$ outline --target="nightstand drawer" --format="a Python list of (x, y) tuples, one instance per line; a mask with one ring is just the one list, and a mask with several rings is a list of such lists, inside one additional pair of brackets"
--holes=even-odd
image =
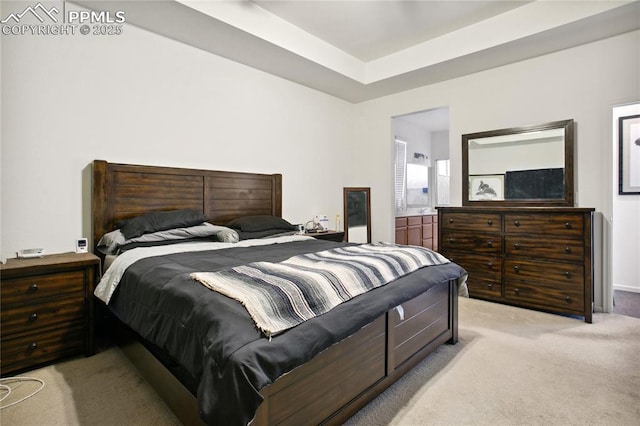
[(9, 339), (2, 342), (1, 355), (1, 363), (3, 371), (16, 370), (25, 368), (48, 362), (67, 355), (82, 352), (85, 348), (86, 329), (83, 323), (72, 327), (66, 327), (49, 331), (49, 332), (23, 336), (13, 339)]
[(54, 302), (39, 304), (31, 304), (9, 309), (4, 309), (0, 312), (2, 327), (2, 340), (10, 338), (17, 334), (29, 334), (48, 327), (65, 325), (82, 324), (85, 319), (86, 314), (84, 301), (82, 297), (73, 297)]
[(85, 290), (85, 277), (83, 269), (74, 271), (55, 273), (44, 275), (38, 275), (8, 279), (3, 279), (1, 288), (2, 306), (4, 307), (10, 304), (19, 303), (36, 303), (38, 299), (53, 297), (57, 297), (73, 293), (83, 293)]

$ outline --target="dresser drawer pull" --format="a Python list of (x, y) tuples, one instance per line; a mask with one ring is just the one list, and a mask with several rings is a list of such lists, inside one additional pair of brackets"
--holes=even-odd
[(520, 269), (520, 266), (519, 265), (515, 265), (513, 268), (516, 273), (519, 273)]
[(515, 288), (514, 291), (515, 295), (519, 295), (520, 291), (520, 290), (519, 288)]
[(38, 315), (37, 313), (33, 313), (29, 315), (29, 322), (33, 322), (37, 320), (38, 319)]
[(514, 243), (514, 248), (517, 250), (519, 250), (521, 246), (520, 243)]
[(488, 283), (487, 286), (488, 289), (491, 290), (492, 290), (493, 285), (490, 283)]
[(571, 273), (568, 271), (567, 270), (564, 274), (564, 275), (567, 279), (571, 278)]
[(449, 218), (449, 223), (454, 223), (454, 219), (453, 218)]
[(34, 351), (38, 346), (37, 342), (33, 342), (29, 344), (28, 348), (30, 351)]
[(452, 243), (456, 240), (454, 238), (450, 238), (448, 239), (449, 243)]
[(571, 297), (567, 296), (564, 299), (567, 303), (571, 303), (572, 301)]
[(493, 225), (493, 222), (490, 218), (487, 222), (487, 223), (489, 226)]
[(568, 222), (566, 222), (564, 226), (565, 226), (566, 229), (571, 229), (572, 227), (570, 223)]
[(28, 291), (29, 293), (33, 293), (38, 290), (38, 285), (35, 283), (34, 283), (29, 286)]
[(487, 265), (488, 269), (493, 269), (493, 265), (492, 262), (488, 262)]
[(490, 240), (488, 240), (486, 244), (488, 248), (489, 246), (490, 248), (493, 247), (493, 242)]
[(564, 250), (566, 253), (570, 253), (572, 252), (571, 247), (567, 246), (564, 249)]
[(515, 226), (518, 227), (520, 226), (520, 224), (519, 220), (515, 220), (514, 223)]

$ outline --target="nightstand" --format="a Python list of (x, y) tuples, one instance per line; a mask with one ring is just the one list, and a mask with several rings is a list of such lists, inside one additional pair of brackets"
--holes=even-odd
[(324, 231), (326, 232), (306, 233), (303, 235), (313, 237), (317, 239), (341, 242), (344, 240), (344, 231)]
[(89, 253), (64, 253), (29, 259), (9, 259), (7, 263), (0, 265), (0, 308), (1, 346), (0, 373), (4, 376), (10, 373), (33, 368), (74, 354), (83, 353), (87, 356), (94, 354), (94, 313), (93, 292), (99, 273), (100, 262), (98, 257)]

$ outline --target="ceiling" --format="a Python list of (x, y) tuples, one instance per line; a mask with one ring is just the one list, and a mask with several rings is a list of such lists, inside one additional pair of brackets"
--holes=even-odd
[(215, 54), (341, 98), (356, 103), (523, 60), (634, 30), (640, 29), (640, 1), (556, 0), (521, 1), (491, 0), (448, 1), (440, 0), (409, 1), (265, 0), (243, 1), (195, 0), (121, 1), (74, 0), (78, 4), (96, 10), (124, 10), (129, 23)]

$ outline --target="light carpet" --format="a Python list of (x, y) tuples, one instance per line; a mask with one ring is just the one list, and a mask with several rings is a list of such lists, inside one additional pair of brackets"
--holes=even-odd
[[(594, 314), (594, 324), (586, 324), (580, 320), (471, 299), (460, 298), (459, 344), (442, 346), (347, 422), (348, 426), (371, 425), (640, 425), (640, 319), (611, 314)], [(78, 358), (22, 374), (43, 379), (46, 384), (43, 390), (31, 398), (0, 411), (0, 424), (5, 425), (178, 425), (176, 418), (117, 348), (110, 348), (89, 358)], [(34, 383), (23, 383), (3, 402), (3, 406), (29, 393), (38, 386)]]

